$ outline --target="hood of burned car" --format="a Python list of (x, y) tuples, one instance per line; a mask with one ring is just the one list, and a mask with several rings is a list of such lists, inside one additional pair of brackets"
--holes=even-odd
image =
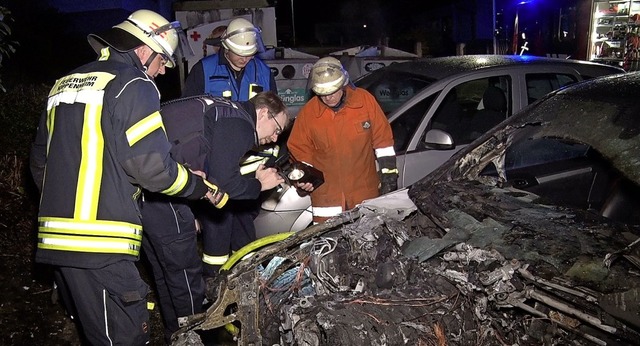
[(517, 189), (497, 187), (461, 178), (423, 186), (418, 190), (401, 190), (364, 203), (350, 212), (305, 230), (260, 252), (230, 271), (222, 293), (223, 309), (210, 307), (208, 319), (216, 321), (214, 312), (237, 307), (235, 318), (242, 324), (239, 342), (288, 345), (397, 345), (442, 344), (472, 345), (489, 344), (540, 344), (551, 345), (630, 344), (640, 336), (640, 274), (637, 248), (632, 245), (640, 233), (637, 228), (610, 223), (595, 214), (539, 203), (538, 196)]

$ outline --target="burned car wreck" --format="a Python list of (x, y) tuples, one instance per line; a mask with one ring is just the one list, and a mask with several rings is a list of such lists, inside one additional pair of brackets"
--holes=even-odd
[(358, 208), (257, 250), (250, 258), (238, 262), (221, 277), (217, 301), (203, 314), (190, 316), (184, 328), (174, 335), (173, 345), (199, 344), (199, 332), (223, 327), (235, 331), (238, 345), (619, 345), (637, 344), (640, 339), (640, 117), (640, 73), (590, 80), (553, 93), (491, 130), (413, 186), (363, 203)]

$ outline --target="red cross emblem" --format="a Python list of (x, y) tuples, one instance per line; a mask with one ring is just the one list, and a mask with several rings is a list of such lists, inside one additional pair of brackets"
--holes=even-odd
[(194, 41), (195, 42), (199, 41), (198, 40), (201, 36), (197, 31), (193, 31), (193, 32), (190, 36)]

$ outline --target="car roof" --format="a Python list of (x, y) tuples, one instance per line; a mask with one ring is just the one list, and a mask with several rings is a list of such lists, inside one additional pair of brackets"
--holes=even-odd
[(595, 69), (621, 73), (625, 72), (622, 68), (601, 64), (591, 62), (567, 59), (552, 58), (533, 56), (507, 55), (466, 55), (462, 56), (453, 56), (430, 58), (424, 58), (390, 65), (384, 69), (410, 73), (438, 80), (462, 73), (466, 73), (470, 71), (477, 70), (524, 65), (522, 64), (537, 66), (563, 66), (572, 67), (581, 70)]

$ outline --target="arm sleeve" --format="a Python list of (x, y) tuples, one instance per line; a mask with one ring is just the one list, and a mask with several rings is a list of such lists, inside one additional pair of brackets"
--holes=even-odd
[(261, 185), (254, 174), (241, 175), (240, 170), (240, 160), (254, 146), (254, 130), (245, 120), (234, 118), (223, 118), (216, 122), (212, 121), (210, 114), (206, 114), (205, 123), (205, 136), (211, 145), (211, 149), (207, 156), (206, 170), (207, 178), (218, 182), (223, 190), (228, 193), (230, 199), (258, 199), (261, 189)]
[(312, 165), (315, 165), (313, 158), (314, 146), (308, 122), (309, 116), (304, 106), (299, 113), (293, 124), (287, 143), (287, 147), (293, 160), (302, 161)]
[(192, 68), (187, 77), (185, 81), (185, 85), (182, 94), (183, 97), (187, 96), (191, 96), (200, 95), (204, 94), (204, 72), (203, 68), (202, 61), (198, 61)]
[(203, 185), (202, 179), (193, 174), (187, 169), (173, 160), (169, 153), (170, 145), (167, 139), (159, 110), (160, 106), (158, 91), (152, 81), (140, 78), (131, 82), (121, 92), (115, 105), (111, 111), (111, 118), (113, 129), (113, 135), (119, 137), (115, 141), (117, 158), (132, 183), (136, 184), (150, 191), (180, 197), (187, 197), (191, 199), (201, 198), (208, 190)]

